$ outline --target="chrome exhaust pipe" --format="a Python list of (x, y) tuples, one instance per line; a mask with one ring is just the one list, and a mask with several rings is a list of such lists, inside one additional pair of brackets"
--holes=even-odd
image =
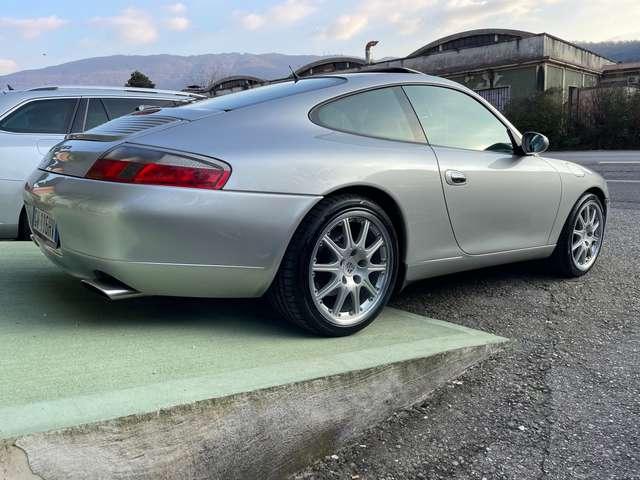
[(133, 289), (124, 284), (113, 279), (102, 279), (86, 280), (82, 279), (81, 283), (90, 290), (95, 292), (107, 299), (112, 300), (120, 300), (145, 296), (144, 294)]

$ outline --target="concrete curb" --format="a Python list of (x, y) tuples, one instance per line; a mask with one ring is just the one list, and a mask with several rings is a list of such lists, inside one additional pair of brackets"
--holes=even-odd
[(370, 427), (384, 420), (394, 411), (420, 402), (435, 389), (501, 348), (501, 344), (491, 344), (460, 348), (425, 357), (209, 400), (165, 409), (149, 414), (135, 415), (51, 432), (30, 434), (0, 444), (0, 480), (113, 479), (278, 479), (302, 468), (318, 458), (331, 453)]

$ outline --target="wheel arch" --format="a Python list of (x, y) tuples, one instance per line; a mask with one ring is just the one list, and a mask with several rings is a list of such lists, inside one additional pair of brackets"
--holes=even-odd
[(408, 245), (408, 236), (405, 217), (396, 199), (383, 189), (376, 186), (368, 185), (349, 185), (333, 190), (324, 196), (329, 197), (345, 194), (354, 194), (366, 197), (376, 202), (387, 214), (391, 220), (397, 233), (400, 262), (397, 280), (395, 287), (397, 291), (404, 283), (406, 272), (406, 257)]
[(606, 217), (607, 209), (607, 198), (604, 191), (599, 187), (595, 186), (586, 190), (583, 195), (591, 193), (597, 196), (601, 202), (604, 210), (605, 210), (605, 215)]

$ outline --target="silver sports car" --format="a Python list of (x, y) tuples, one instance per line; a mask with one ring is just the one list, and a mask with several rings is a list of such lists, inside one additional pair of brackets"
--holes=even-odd
[(112, 300), (142, 295), (209, 297), (258, 297), (266, 294), (286, 319), (321, 335), (346, 335), (360, 330), (376, 318), (394, 290), (418, 279), (503, 263), (546, 258), (564, 275), (579, 276), (592, 269), (602, 246), (609, 194), (603, 178), (576, 164), (537, 156), (549, 146), (545, 136), (535, 133), (522, 134), (480, 96), (452, 81), (398, 69), (292, 80), (172, 109), (149, 109), (120, 118), (69, 138), (52, 149), (26, 183), (24, 196), (35, 241), (50, 260)]

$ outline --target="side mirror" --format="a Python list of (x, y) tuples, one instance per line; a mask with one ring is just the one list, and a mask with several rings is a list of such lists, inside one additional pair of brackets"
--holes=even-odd
[(525, 132), (522, 137), (522, 149), (524, 153), (528, 155), (533, 154), (543, 153), (548, 149), (549, 145), (549, 141), (547, 137), (539, 133), (533, 132)]

